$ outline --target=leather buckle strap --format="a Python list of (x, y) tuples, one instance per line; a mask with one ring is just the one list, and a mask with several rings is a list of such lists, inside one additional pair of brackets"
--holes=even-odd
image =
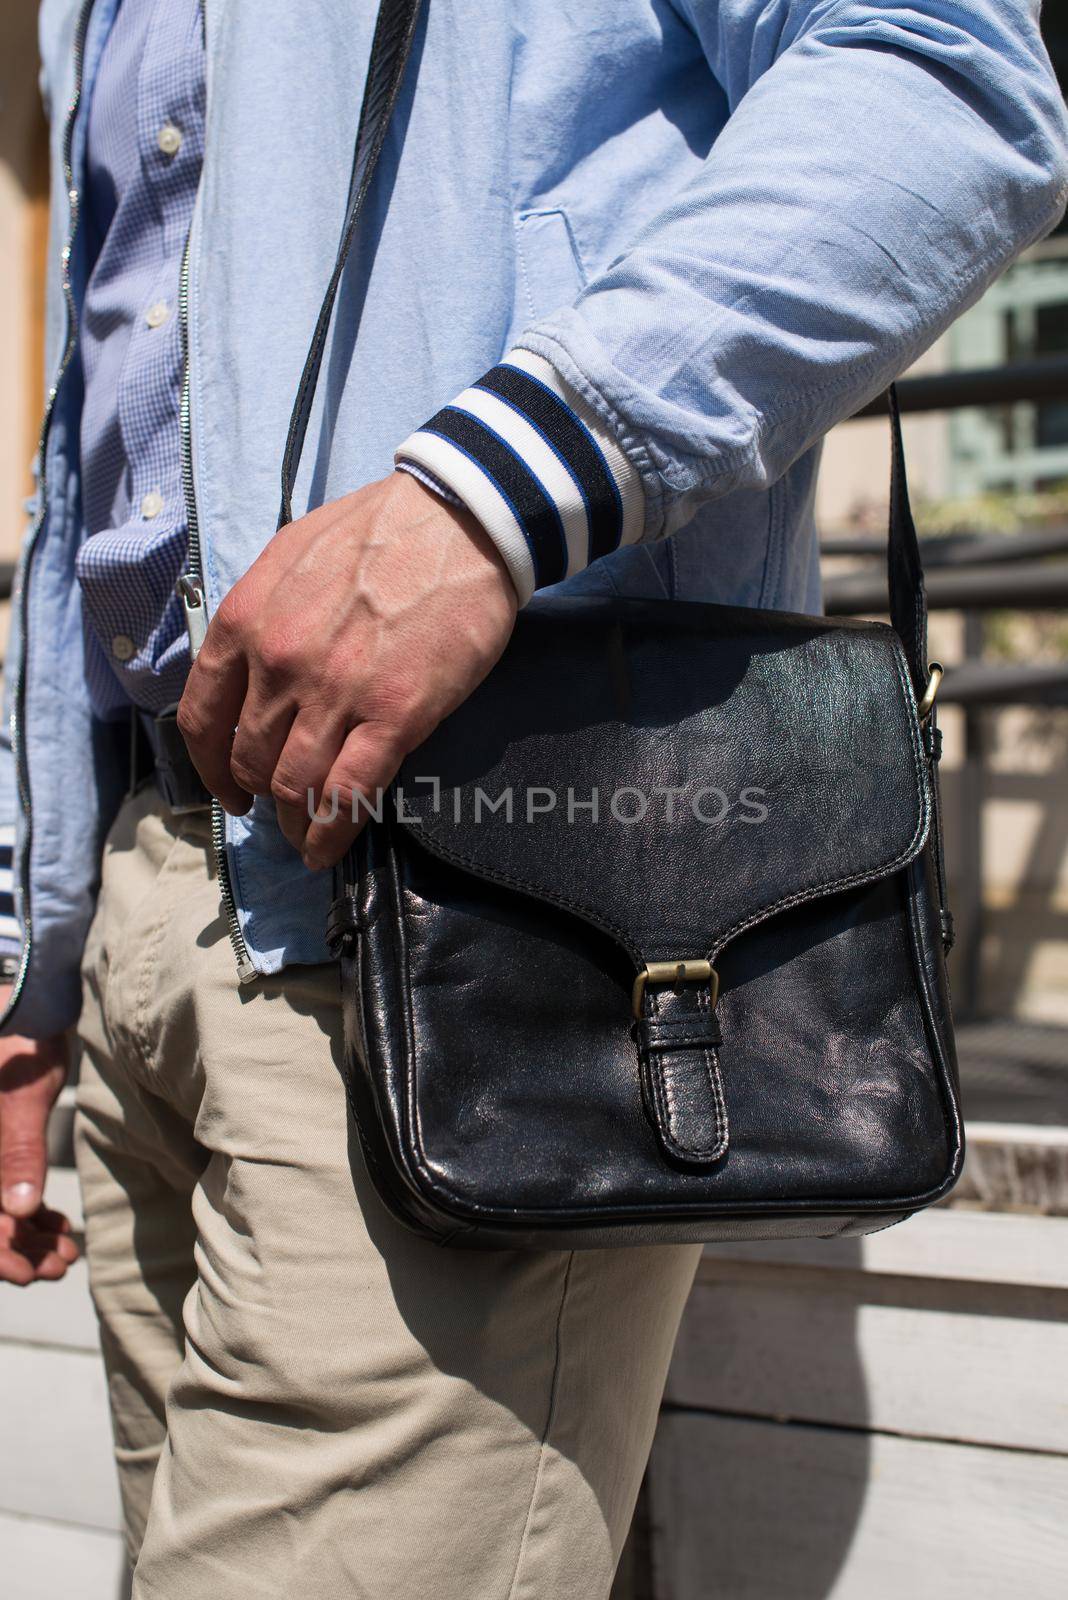
[(657, 990), (650, 1015), (641, 1015), (634, 1025), (645, 1106), (665, 1156), (682, 1167), (705, 1167), (718, 1162), (727, 1154), (729, 1137), (727, 1109), (719, 1058), (721, 1035), (715, 1008), (719, 982), (706, 961), (709, 975), (700, 980), (696, 975)]
[[(704, 1165), (721, 1160), (728, 1148), (728, 1122), (719, 1059), (721, 1037), (716, 1013), (719, 991), (719, 975), (707, 959), (688, 958), (648, 963), (636, 976), (632, 991), (632, 1006), (646, 1108), (666, 1155), (684, 1166)], [(654, 986), (651, 1013), (646, 1015), (646, 994)]]

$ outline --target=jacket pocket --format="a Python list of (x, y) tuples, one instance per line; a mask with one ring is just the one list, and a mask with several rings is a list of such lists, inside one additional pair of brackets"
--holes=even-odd
[(568, 218), (562, 210), (556, 208), (520, 213), (516, 220), (516, 326), (520, 329), (556, 310), (573, 302), (584, 286), (586, 280)]

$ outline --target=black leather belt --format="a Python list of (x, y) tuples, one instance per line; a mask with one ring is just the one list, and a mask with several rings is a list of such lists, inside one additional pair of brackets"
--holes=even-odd
[(139, 710), (134, 710), (131, 740), (131, 791), (151, 776), (163, 801), (173, 814), (184, 814), (208, 810), (211, 805), (211, 796), (203, 784), (191, 760), (177, 725), (175, 707), (154, 716)]

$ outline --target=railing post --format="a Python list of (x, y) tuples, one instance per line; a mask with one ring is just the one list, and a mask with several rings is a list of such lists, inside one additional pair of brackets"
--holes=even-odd
[[(956, 886), (958, 940), (954, 976), (955, 1010), (960, 1018), (976, 1017), (980, 1004), (984, 926), (983, 901), (983, 827), (986, 714), (983, 705), (970, 702), (963, 707), (963, 754), (960, 775), (958, 876)], [(966, 610), (963, 615), (963, 654), (965, 662), (981, 661), (984, 649), (984, 621), (982, 613)]]

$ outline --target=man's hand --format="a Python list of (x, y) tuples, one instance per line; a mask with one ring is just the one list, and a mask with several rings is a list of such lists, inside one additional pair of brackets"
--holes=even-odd
[(67, 1218), (41, 1204), (47, 1165), (46, 1129), (49, 1115), (67, 1074), (67, 1043), (62, 1036), (44, 1041), (11, 1036), (0, 1038), (0, 1267), (0, 1280), (24, 1286), (36, 1280), (60, 1279), (78, 1255)]
[[(497, 549), (471, 514), (449, 506), (407, 473), (399, 473), (321, 508), (282, 529), (221, 603), (191, 671), (178, 713), (178, 724), (204, 784), (234, 815), (248, 811), (253, 795), (274, 796), (281, 830), (311, 868), (324, 868), (340, 860), (366, 817), (362, 807), (353, 823), (352, 795), (365, 796), (373, 805), (404, 759), (483, 679), (508, 643), (517, 610), (514, 587)], [(309, 789), (318, 808), (325, 797), (327, 815), (312, 822), (309, 813)], [(337, 817), (328, 820), (336, 790)]]

